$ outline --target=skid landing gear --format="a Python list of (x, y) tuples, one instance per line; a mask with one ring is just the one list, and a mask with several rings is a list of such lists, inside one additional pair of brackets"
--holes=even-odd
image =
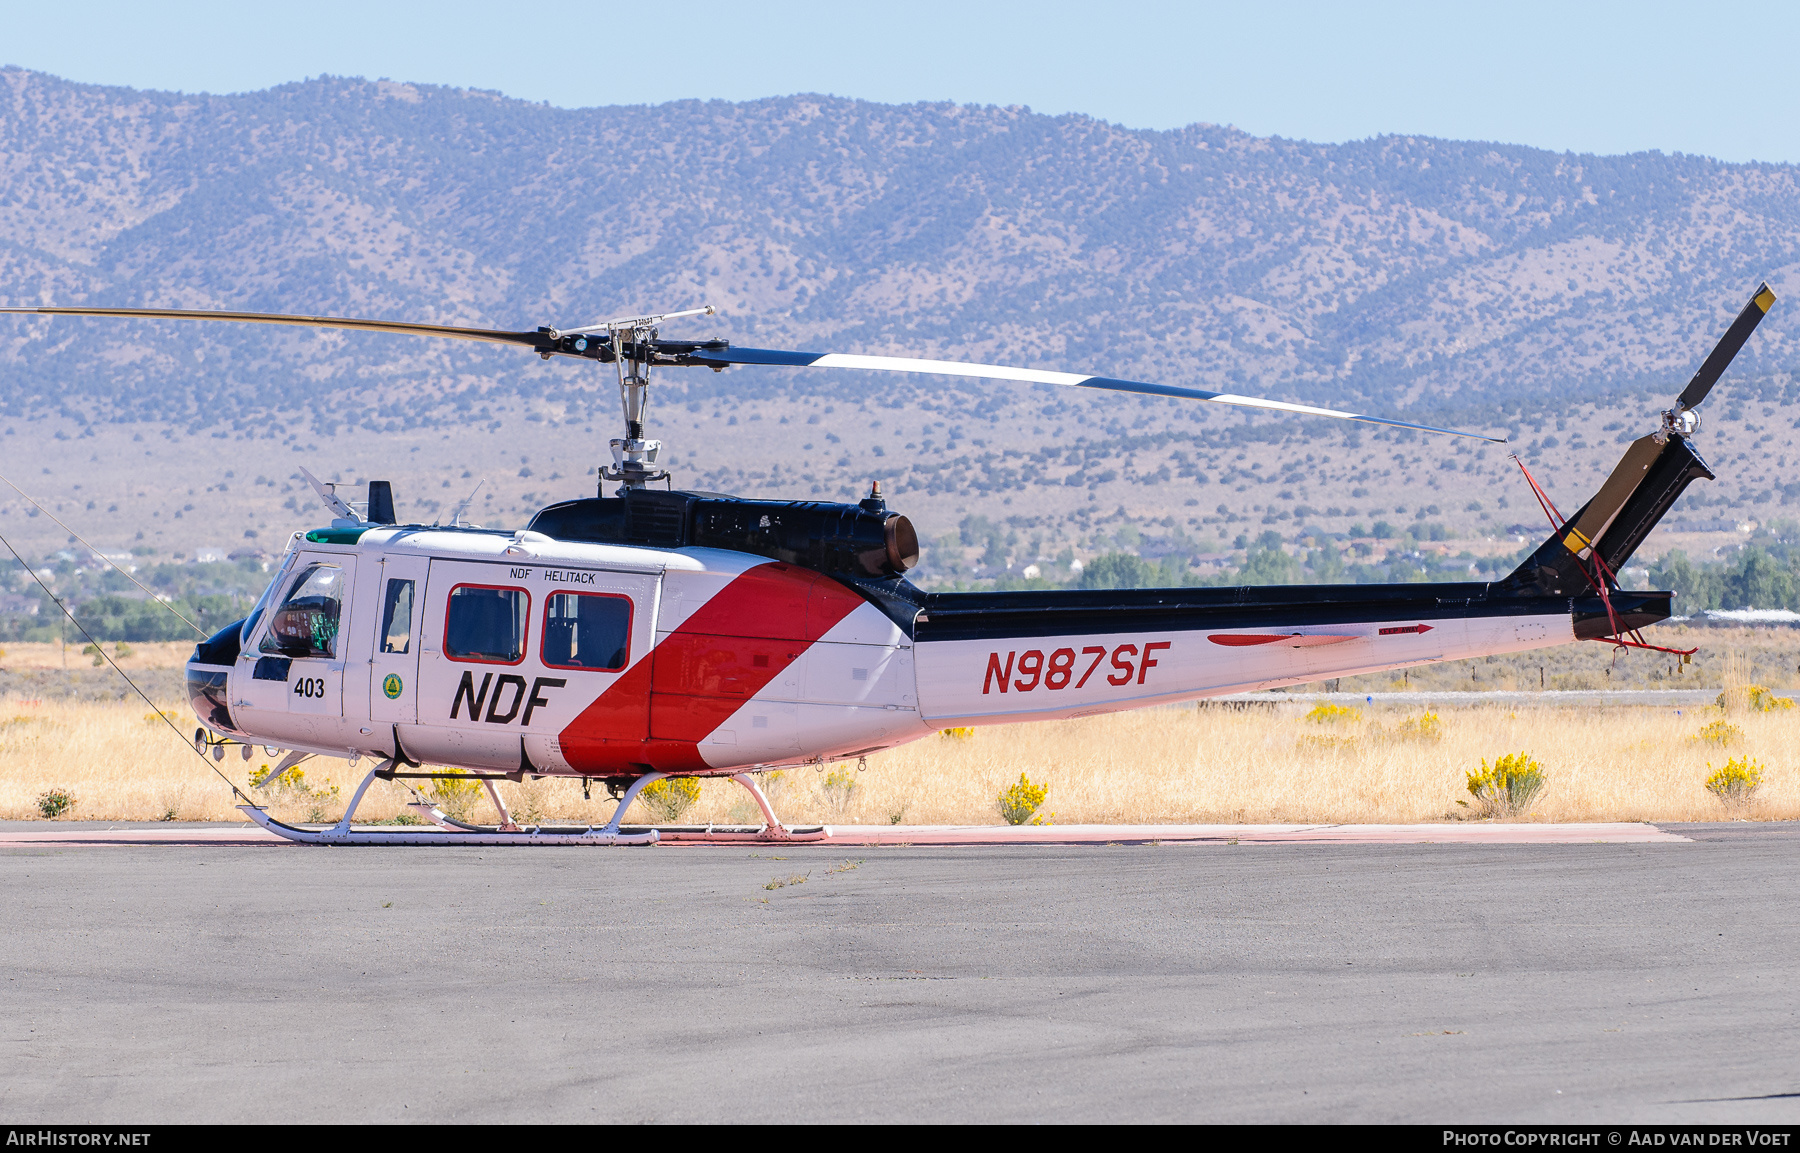
[(621, 832), (615, 822), (603, 828), (545, 827), (522, 829), (514, 824), (489, 780), (483, 782), (501, 814), (501, 824), (493, 828), (456, 823), (431, 806), (429, 814), (438, 827), (403, 826), (386, 828), (352, 827), (352, 817), (366, 791), (377, 777), (395, 771), (395, 762), (391, 759), (382, 761), (362, 780), (338, 824), (325, 829), (306, 829), (279, 822), (258, 806), (244, 805), (238, 807), (264, 829), (299, 843), (351, 845), (397, 844), (404, 845), (490, 845), (513, 844), (536, 845), (644, 845), (658, 842), (656, 830)]
[[(751, 793), (764, 817), (762, 826), (730, 826), (708, 825), (676, 826), (620, 825), (621, 819), (640, 791), (666, 775), (654, 772), (635, 779), (622, 796), (611, 821), (598, 832), (603, 835), (626, 837), (650, 834), (665, 842), (803, 842), (824, 840), (830, 836), (829, 826), (791, 828), (783, 825), (774, 815), (769, 801), (748, 773), (735, 774), (732, 778)], [(491, 784), (485, 782), (503, 824), (499, 827), (477, 825), (460, 821), (427, 802), (413, 802), (407, 807), (443, 829), (480, 834), (503, 832), (512, 819)]]
[[(826, 826), (795, 828), (784, 826), (776, 817), (768, 800), (749, 773), (737, 773), (731, 778), (750, 792), (766, 822), (759, 828), (708, 825), (656, 827), (661, 840), (673, 842), (800, 842), (821, 841), (830, 837), (832, 831)], [(620, 808), (621, 814), (633, 793), (629, 791)], [(650, 778), (642, 778), (632, 786), (634, 790)]]
[(352, 827), (352, 817), (372, 781), (395, 771), (394, 760), (383, 760), (360, 783), (338, 824), (324, 829), (299, 828), (276, 820), (262, 808), (250, 805), (239, 806), (256, 824), (289, 840), (312, 844), (496, 845), (505, 844), (554, 845), (642, 845), (668, 841), (712, 843), (747, 842), (805, 842), (826, 840), (831, 834), (828, 826), (789, 828), (777, 819), (767, 798), (747, 772), (731, 777), (752, 794), (766, 822), (760, 827), (716, 826), (620, 826), (621, 819), (641, 790), (667, 775), (653, 772), (638, 778), (626, 789), (610, 821), (603, 827), (522, 827), (516, 824), (490, 779), (481, 781), (499, 816), (499, 825), (485, 826), (459, 821), (428, 802), (413, 802), (407, 806), (436, 827), (405, 826), (388, 828)]

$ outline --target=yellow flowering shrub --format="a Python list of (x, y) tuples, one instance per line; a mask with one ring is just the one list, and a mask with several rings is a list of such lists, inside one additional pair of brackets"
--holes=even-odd
[(1016, 826), (1032, 821), (1034, 816), (1044, 803), (1049, 789), (1046, 784), (1033, 784), (1023, 772), (1019, 781), (1000, 793), (996, 799), (996, 804), (1001, 816), (1011, 825)]
[(1716, 720), (1706, 725), (1690, 739), (1698, 743), (1710, 743), (1725, 746), (1741, 741), (1744, 736), (1743, 729), (1724, 720)]
[(1497, 756), (1491, 768), (1484, 758), (1479, 770), (1467, 773), (1467, 789), (1476, 799), (1483, 816), (1506, 817), (1520, 814), (1535, 800), (1547, 783), (1547, 776), (1542, 765), (1525, 752)]
[(644, 804), (658, 823), (667, 823), (676, 821), (700, 798), (701, 783), (693, 777), (665, 777), (646, 786), (639, 793), (637, 799)]
[[(1705, 787), (1730, 809), (1740, 809), (1748, 805), (1763, 779), (1763, 772), (1761, 764), (1748, 756), (1729, 759), (1723, 767), (1713, 772), (1706, 780)], [(1712, 768), (1710, 761), (1706, 767)]]

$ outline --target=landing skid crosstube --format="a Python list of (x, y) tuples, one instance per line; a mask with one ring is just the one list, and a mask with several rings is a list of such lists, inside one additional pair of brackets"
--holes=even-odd
[(286, 839), (307, 844), (360, 845), (646, 845), (661, 842), (801, 842), (825, 840), (830, 834), (829, 827), (789, 828), (776, 818), (766, 797), (747, 772), (731, 777), (751, 793), (766, 820), (763, 826), (620, 826), (623, 815), (643, 788), (667, 775), (654, 772), (636, 779), (622, 796), (610, 822), (603, 826), (574, 827), (520, 826), (514, 820), (490, 780), (481, 781), (501, 817), (498, 826), (483, 826), (455, 820), (430, 803), (416, 802), (407, 806), (431, 822), (433, 828), (353, 826), (352, 817), (373, 780), (390, 776), (396, 767), (392, 759), (379, 763), (359, 785), (339, 822), (326, 828), (305, 828), (278, 821), (259, 806), (239, 806), (257, 825)]

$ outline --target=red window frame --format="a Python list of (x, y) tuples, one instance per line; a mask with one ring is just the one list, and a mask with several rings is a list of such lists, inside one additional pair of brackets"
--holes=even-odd
[[(544, 667), (577, 671), (614, 673), (621, 672), (630, 666), (632, 652), (631, 648), (632, 630), (635, 619), (635, 604), (630, 596), (618, 593), (590, 592), (571, 589), (555, 589), (547, 592), (546, 613), (540, 625), (540, 661)], [(547, 650), (544, 644), (544, 636), (551, 618), (548, 609), (548, 599), (560, 595), (605, 598), (625, 601), (628, 610), (626, 622), (626, 649), (624, 662), (616, 668), (598, 668), (582, 665), (566, 665), (552, 664), (543, 655)]]
[[(490, 664), (511, 667), (524, 663), (529, 654), (531, 595), (528, 589), (518, 586), (505, 586), (465, 582), (453, 585), (446, 597), (446, 610), (442, 633), (442, 647), (445, 658), (460, 663)], [(525, 618), (521, 627), (521, 650), (518, 659), (505, 661), (474, 657), (453, 656), (448, 647), (448, 619), (450, 607), (457, 591), (464, 588), (490, 589), (497, 591), (521, 593), (525, 598)]]

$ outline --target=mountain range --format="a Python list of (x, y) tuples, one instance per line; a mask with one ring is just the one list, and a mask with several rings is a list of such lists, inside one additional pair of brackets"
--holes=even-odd
[[(1210, 124), (1157, 132), (1017, 108), (878, 104), (821, 96), (561, 110), (484, 91), (326, 77), (236, 96), (191, 95), (94, 86), (12, 67), (0, 71), (0, 304), (86, 303), (357, 315), (519, 329), (714, 303), (723, 315), (668, 331), (763, 346), (995, 360), (1406, 413), (1462, 413), (1503, 424), (1510, 412), (1677, 387), (1760, 278), (1782, 291), (1800, 254), (1800, 188), (1793, 165), (1729, 164), (1690, 155), (1581, 156), (1499, 144), (1392, 136), (1336, 145), (1258, 137)], [(0, 414), (86, 421), (173, 420), (204, 428), (284, 415), (319, 426), (407, 427), (466, 419), (483, 398), (518, 395), (614, 409), (579, 368), (478, 345), (275, 329), (0, 319)], [(770, 370), (735, 370), (716, 380), (676, 380), (676, 389), (713, 398), (832, 391), (837, 382)], [(1800, 349), (1784, 308), (1770, 317), (1734, 370), (1741, 381), (1786, 380)], [(936, 385), (977, 409), (996, 387)], [(882, 382), (900, 396), (927, 384)]]

